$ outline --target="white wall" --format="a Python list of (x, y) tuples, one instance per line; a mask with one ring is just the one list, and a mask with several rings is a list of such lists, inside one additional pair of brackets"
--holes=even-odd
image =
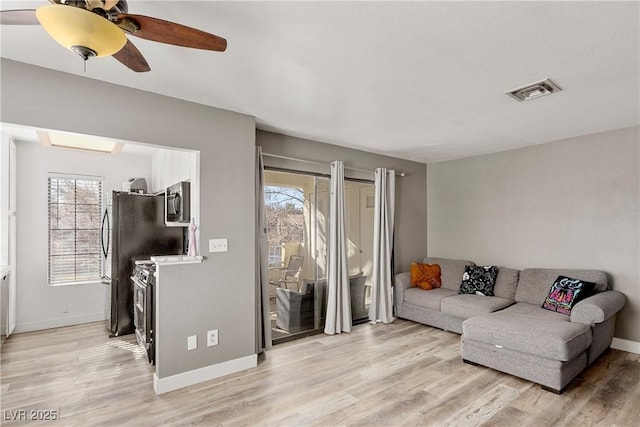
[(17, 141), (17, 280), (17, 318), (16, 333), (106, 319), (107, 287), (98, 283), (94, 284), (51, 286), (47, 284), (48, 231), (47, 180), (49, 172), (99, 176), (104, 178), (104, 194), (114, 190), (122, 190), (122, 183), (130, 177), (144, 177), (149, 181), (151, 174), (151, 156), (125, 154), (113, 155), (43, 147), (40, 143)]
[(599, 269), (608, 272), (614, 288), (627, 295), (627, 304), (619, 315), (615, 337), (640, 343), (640, 214), (639, 210), (640, 198), (640, 142), (639, 127), (634, 127), (568, 139), (511, 151), (453, 161), (427, 165), (428, 223), (428, 255), (474, 260), (478, 264), (496, 264), (520, 269), (530, 267)]
[(0, 265), (9, 265), (9, 218), (8, 214), (9, 206), (9, 148), (10, 144), (8, 135), (2, 134), (0, 144)]

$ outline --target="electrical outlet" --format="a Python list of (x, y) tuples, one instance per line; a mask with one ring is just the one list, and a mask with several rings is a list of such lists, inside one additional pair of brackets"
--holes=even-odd
[(214, 329), (207, 332), (207, 347), (219, 345), (218, 344), (218, 329)]
[(188, 337), (188, 341), (187, 346), (188, 351), (195, 350), (197, 349), (197, 335), (193, 335)]

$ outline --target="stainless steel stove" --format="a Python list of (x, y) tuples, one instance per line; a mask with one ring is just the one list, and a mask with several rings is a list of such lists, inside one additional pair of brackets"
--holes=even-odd
[(149, 362), (155, 364), (154, 322), (154, 287), (156, 282), (155, 275), (155, 263), (148, 260), (136, 261), (132, 277), (134, 300), (134, 320), (135, 332), (138, 343), (145, 348), (148, 356)]

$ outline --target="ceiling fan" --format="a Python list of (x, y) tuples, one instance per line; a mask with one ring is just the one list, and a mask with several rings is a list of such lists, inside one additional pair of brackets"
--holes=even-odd
[(92, 57), (111, 56), (132, 70), (138, 72), (150, 71), (150, 67), (141, 53), (126, 36), (131, 35), (145, 39), (178, 46), (215, 51), (226, 51), (227, 42), (224, 38), (190, 27), (156, 18), (142, 15), (129, 14), (127, 0), (48, 0), (51, 4), (42, 6), (36, 9), (24, 9), (0, 11), (0, 25), (41, 25), (58, 43), (80, 55), (85, 61)]

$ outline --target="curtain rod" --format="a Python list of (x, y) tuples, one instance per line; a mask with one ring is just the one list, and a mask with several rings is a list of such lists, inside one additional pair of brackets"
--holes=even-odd
[[(264, 152), (262, 152), (262, 155), (265, 156), (277, 158), (294, 161), (320, 165), (327, 166), (327, 163), (309, 160), (291, 157), (275, 154)], [(374, 173), (374, 170), (363, 169), (347, 166), (345, 164), (344, 168), (347, 169), (352, 170), (369, 173)], [(406, 173), (395, 171), (396, 176), (405, 177)]]

